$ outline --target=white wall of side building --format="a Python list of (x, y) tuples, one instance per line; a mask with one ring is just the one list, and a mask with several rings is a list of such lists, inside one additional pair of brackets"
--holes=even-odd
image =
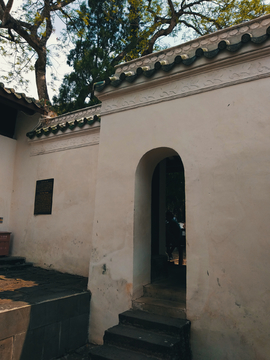
[[(37, 125), (37, 118), (28, 117), (28, 123), (19, 121), (16, 132), (17, 144), (14, 177), (14, 191), (12, 199), (12, 210), (11, 227), (13, 234), (13, 255), (25, 256), (27, 260), (38, 266), (88, 277), (90, 247), (94, 209), (94, 203), (96, 180), (96, 171), (98, 151), (98, 145), (88, 146), (76, 146), (81, 136), (74, 137), (72, 133), (63, 140), (55, 135), (49, 139), (40, 139), (37, 143), (29, 141), (25, 134)], [(52, 214), (48, 215), (34, 215), (34, 208), (36, 184), (36, 180), (42, 180), (54, 178)]]
[(3, 219), (3, 221), (0, 225), (0, 231), (11, 231), (10, 222), (10, 208), (13, 186), (13, 182), (14, 164), (16, 148), (16, 140), (0, 135), (0, 197), (0, 215)]

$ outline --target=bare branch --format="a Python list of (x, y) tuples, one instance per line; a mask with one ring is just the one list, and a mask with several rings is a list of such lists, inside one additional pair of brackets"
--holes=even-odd
[(60, 2), (58, 2), (55, 4), (51, 4), (50, 9), (52, 10), (50, 11), (55, 11), (63, 9), (65, 7), (70, 4), (74, 2), (76, 0), (64, 0)]
[(74, 28), (78, 31), (79, 31), (78, 26), (77, 28), (76, 24), (68, 13), (63, 9), (59, 9), (59, 10), (70, 22)]
[(172, 16), (176, 15), (175, 14), (175, 10), (174, 6), (172, 2), (172, 0), (167, 0), (169, 6), (172, 13)]
[(10, 39), (13, 43), (14, 42), (16, 41), (14, 35), (12, 33), (11, 29), (8, 29), (8, 33), (10, 37)]
[(179, 23), (180, 25), (181, 23), (185, 25), (186, 27), (191, 28), (201, 36), (204, 34), (197, 28), (193, 25), (184, 20), (180, 20)]
[(188, 12), (184, 12), (184, 14), (188, 15), (192, 15), (196, 17), (198, 17), (202, 19), (204, 19), (212, 23), (217, 26), (218, 29), (222, 29), (222, 26), (214, 19), (207, 16), (203, 14), (192, 11)]
[(13, 4), (13, 0), (9, 0), (5, 8), (2, 18), (2, 25), (5, 25), (7, 21), (9, 15)]

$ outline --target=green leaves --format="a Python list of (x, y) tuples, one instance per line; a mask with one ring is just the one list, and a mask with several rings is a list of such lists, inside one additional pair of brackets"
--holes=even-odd
[(114, 71), (113, 61), (115, 56), (123, 50), (124, 45), (123, 40), (126, 36), (127, 30), (127, 19), (125, 15), (124, 1), (120, 0), (107, 1), (101, 2), (99, 1), (89, 0), (89, 6), (82, 4), (79, 10), (75, 10), (79, 16), (75, 22), (69, 24), (69, 30), (73, 31), (73, 35), (75, 39), (75, 46), (68, 56), (67, 63), (74, 68), (71, 74), (65, 76), (63, 83), (59, 90), (59, 95), (53, 99), (55, 108), (58, 113), (72, 111), (87, 106), (99, 103), (93, 92), (93, 83), (110, 76)]

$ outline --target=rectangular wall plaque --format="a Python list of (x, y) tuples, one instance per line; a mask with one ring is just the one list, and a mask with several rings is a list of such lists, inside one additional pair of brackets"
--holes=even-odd
[(38, 180), (36, 183), (35, 203), (34, 210), (34, 215), (42, 215), (51, 214), (52, 212), (52, 201), (53, 191), (54, 179), (48, 179), (44, 180)]

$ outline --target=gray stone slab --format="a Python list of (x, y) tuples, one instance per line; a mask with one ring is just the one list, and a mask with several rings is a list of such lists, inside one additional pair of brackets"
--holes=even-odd
[(56, 323), (57, 321), (58, 314), (57, 313), (57, 300), (54, 300), (42, 303), (33, 305), (31, 307), (30, 321), (29, 326), (30, 330), (32, 330), (51, 324)]
[(69, 340), (70, 350), (74, 350), (82, 346), (87, 343), (88, 337), (89, 322), (89, 318), (88, 314), (83, 314), (76, 317), (74, 317), (70, 318), (70, 323)]
[(41, 360), (43, 355), (43, 351), (44, 327), (43, 328), (39, 328), (28, 332), (15, 335), (14, 337), (13, 356), (13, 360)]
[(0, 313), (0, 339), (4, 339), (10, 337), (11, 337), (16, 334), (27, 332), (29, 326), (30, 320), (31, 306), (26, 306), (18, 309), (14, 309)]
[(70, 327), (70, 319), (66, 319), (61, 322), (60, 325), (59, 344), (59, 348), (58, 357), (63, 356), (71, 351), (71, 345), (69, 341)]
[(13, 344), (13, 338), (11, 337), (0, 341), (0, 359), (3, 360), (12, 360)]
[(50, 360), (59, 356), (59, 348), (60, 344), (59, 343), (60, 327), (60, 323), (56, 323), (48, 325), (44, 329), (43, 350), (43, 356), (42, 360)]
[(93, 360), (156, 360), (159, 358), (147, 356), (143, 354), (134, 352), (129, 350), (112, 347), (107, 345), (103, 345), (105, 346), (102, 346), (90, 349), (90, 359)]

